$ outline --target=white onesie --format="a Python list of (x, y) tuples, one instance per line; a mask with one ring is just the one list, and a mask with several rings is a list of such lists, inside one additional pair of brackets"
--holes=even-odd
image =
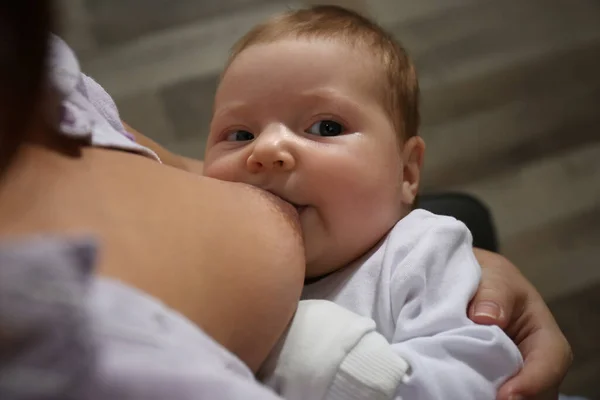
[[(402, 376), (401, 362), (395, 362), (397, 374), (387, 374), (395, 380), (395, 390), (388, 398), (408, 400), (475, 400), (496, 399), (498, 387), (522, 367), (522, 358), (518, 349), (509, 337), (498, 327), (473, 324), (467, 316), (467, 307), (480, 282), (481, 269), (473, 254), (471, 235), (465, 225), (453, 218), (435, 215), (423, 210), (416, 210), (400, 221), (376, 248), (357, 262), (304, 288), (303, 298), (329, 300), (356, 314), (356, 321), (347, 320), (341, 328), (332, 314), (330, 322), (314, 321), (319, 325), (302, 329), (313, 332), (313, 343), (327, 340), (330, 344), (318, 354), (322, 362), (314, 360), (313, 364), (322, 364), (333, 356), (340, 359), (337, 375), (343, 372), (341, 367), (346, 360), (339, 356), (335, 337), (343, 338), (347, 344), (351, 324), (365, 325), (365, 318), (374, 320), (374, 332), (360, 331), (362, 336), (376, 334), (386, 339), (389, 344), (388, 351), (408, 363), (406, 375)], [(322, 383), (326, 388), (309, 388), (317, 397), (295, 394), (298, 390), (279, 393), (287, 399), (337, 399), (360, 398), (355, 388), (352, 393), (340, 395), (330, 380)], [(375, 365), (372, 356), (368, 365), (353, 364), (352, 379), (357, 383), (383, 365), (391, 365), (389, 357), (381, 357), (381, 366)], [(308, 353), (294, 354), (289, 348), (286, 355), (288, 365), (296, 364)], [(278, 371), (280, 383), (286, 381), (286, 364), (282, 363)], [(346, 346), (348, 356), (357, 359), (356, 349)], [(306, 347), (306, 340), (299, 346), (297, 339), (287, 346)], [(295, 321), (291, 330), (298, 330), (299, 322)], [(368, 390), (372, 390), (374, 381), (370, 378)], [(379, 389), (382, 382), (375, 382)], [(357, 338), (356, 343), (365, 339)]]

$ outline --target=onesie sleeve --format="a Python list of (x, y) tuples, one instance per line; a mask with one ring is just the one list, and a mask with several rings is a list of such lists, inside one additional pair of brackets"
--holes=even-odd
[(403, 384), (398, 386), (396, 396), (400, 399), (439, 400), (495, 399), (499, 386), (522, 368), (522, 360), (519, 350), (508, 336), (499, 327), (474, 324), (467, 316), (467, 307), (480, 282), (481, 271), (472, 251), (472, 237), (465, 225), (452, 218), (441, 217), (435, 219), (407, 254), (389, 252), (385, 262), (394, 264), (390, 285), (392, 317), (396, 324), (391, 342), (395, 352), (409, 363), (410, 371)]

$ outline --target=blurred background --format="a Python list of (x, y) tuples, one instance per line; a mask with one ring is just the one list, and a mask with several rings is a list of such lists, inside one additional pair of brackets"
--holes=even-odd
[[(424, 187), (424, 192), (459, 191), (474, 194), (490, 206), (497, 225), (502, 253), (515, 262), (544, 295), (575, 350), (575, 362), (562, 391), (600, 399), (600, 169), (600, 1), (592, 0), (340, 0), (327, 2), (351, 7), (370, 15), (395, 34), (408, 49), (417, 64), (423, 95), (423, 136), (428, 144)], [(179, 154), (202, 158), (217, 78), (232, 43), (253, 26), (273, 14), (312, 2), (276, 0), (62, 0), (62, 34), (78, 53), (85, 71), (100, 82), (115, 97), (124, 121)]]

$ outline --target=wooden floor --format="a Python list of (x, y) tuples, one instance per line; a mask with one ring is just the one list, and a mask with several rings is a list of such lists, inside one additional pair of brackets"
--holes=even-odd
[[(600, 217), (600, 2), (595, 0), (337, 0), (372, 15), (395, 34), (409, 50), (418, 66), (423, 92), (424, 137), (428, 146), (424, 191), (458, 190), (476, 194), (491, 207), (497, 224), (503, 252), (519, 266), (545, 296), (575, 350), (575, 364), (563, 387), (565, 392), (600, 399)], [(276, 0), (65, 0), (64, 36), (80, 53), (84, 68), (115, 96), (124, 118), (134, 126), (181, 154), (202, 157), (209, 118), (209, 111), (218, 74), (231, 44), (254, 24), (275, 13), (304, 3)]]

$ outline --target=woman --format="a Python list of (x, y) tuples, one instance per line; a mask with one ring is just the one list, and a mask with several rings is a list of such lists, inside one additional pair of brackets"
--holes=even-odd
[[(95, 273), (111, 282), (123, 282), (118, 290), (142, 292), (162, 302), (202, 329), (201, 334), (212, 338), (210, 352), (221, 354), (219, 345), (236, 355), (244, 363), (230, 379), (244, 379), (249, 389), (253, 384), (241, 368), (257, 370), (291, 319), (302, 288), (304, 262), (302, 245), (292, 211), (265, 194), (242, 186), (211, 180), (184, 170), (198, 165), (170, 154), (138, 134), (138, 142), (157, 152), (164, 164), (139, 154), (95, 146), (93, 138), (61, 133), (46, 121), (59, 110), (61, 92), (48, 92), (44, 78), (47, 35), (50, 30), (49, 1), (24, 0), (0, 5), (3, 52), (0, 67), (0, 161), (3, 171), (0, 193), (0, 239), (6, 241), (42, 234), (51, 234), (69, 238), (91, 234), (100, 245)], [(570, 350), (543, 301), (535, 290), (508, 261), (494, 254), (476, 251), (484, 271), (482, 286), (469, 313), (477, 323), (495, 323), (506, 329), (519, 344), (527, 364), (521, 373), (503, 386), (498, 398), (514, 395), (530, 396), (547, 394), (551, 399), (570, 362)], [(219, 398), (250, 398), (249, 392), (219, 392)], [(104, 308), (100, 320), (110, 316)], [(224, 363), (236, 363), (232, 357)], [(220, 387), (230, 387), (226, 380)], [(201, 397), (202, 388), (195, 394)]]
[[(131, 324), (136, 333), (129, 339), (139, 342), (147, 339), (160, 344), (163, 349), (156, 362), (186, 369), (166, 382), (194, 385), (190, 380), (180, 382), (180, 376), (192, 374), (193, 361), (177, 356), (165, 341), (193, 337), (203, 345), (185, 344), (185, 358), (199, 352), (199, 359), (210, 363), (197, 378), (209, 378), (208, 366), (222, 372), (210, 377), (212, 382), (232, 371), (229, 381), (241, 380), (262, 390), (252, 379), (252, 371), (256, 371), (271, 350), (294, 313), (303, 284), (304, 264), (302, 243), (296, 227), (276, 200), (249, 188), (201, 178), (163, 165), (143, 155), (88, 146), (89, 140), (66, 135), (48, 122), (57, 111), (66, 112), (55, 98), (64, 95), (64, 85), (49, 93), (44, 76), (49, 27), (49, 3), (38, 0), (2, 4), (0, 9), (1, 27), (7, 31), (0, 38), (11, 52), (2, 56), (1, 115), (2, 160), (5, 166), (0, 187), (0, 240), (5, 244), (1, 280), (4, 287), (1, 322), (10, 324), (0, 327), (0, 334), (25, 329), (11, 318), (6, 302), (28, 295), (27, 290), (17, 291), (9, 281), (23, 271), (22, 259), (28, 257), (35, 268), (40, 247), (49, 264), (61, 269), (60, 262), (78, 261), (84, 269), (92, 255), (89, 242), (81, 243), (79, 238), (92, 236), (100, 246), (96, 266), (96, 273), (113, 283), (92, 284), (84, 312), (93, 319), (90, 330), (108, 332), (110, 342), (98, 334), (103, 370), (111, 380), (111, 387), (95, 388), (107, 398), (119, 398), (111, 390), (145, 399), (152, 381), (132, 388), (118, 381), (123, 375), (136, 379), (134, 368), (140, 368), (145, 356), (141, 350), (125, 347), (128, 357), (119, 359), (122, 343), (115, 336), (129, 335), (121, 326)], [(161, 301), (200, 327), (202, 331), (192, 331), (180, 317), (143, 296), (141, 292)], [(54, 236), (42, 243), (37, 238), (31, 243), (35, 249), (28, 252), (17, 242), (40, 235)], [(53, 307), (25, 298), (19, 303), (10, 303), (17, 310), (24, 301), (50, 308), (43, 313), (45, 318), (55, 315)], [(75, 271), (62, 271), (70, 291), (78, 293), (84, 289), (68, 279)], [(15, 282), (31, 284), (31, 293), (43, 284), (30, 275)], [(112, 309), (123, 320), (115, 327), (107, 316)], [(5, 349), (16, 349), (20, 339), (8, 337)], [(47, 272), (57, 287), (44, 288), (48, 291), (63, 289), (51, 270)], [(150, 376), (171, 373), (165, 369), (146, 371)], [(250, 398), (251, 390), (238, 388), (238, 396)], [(197, 388), (199, 393), (176, 397), (193, 398), (204, 390), (212, 391), (206, 386)], [(56, 236), (74, 240), (56, 244)], [(86, 343), (68, 350), (77, 354)], [(149, 326), (156, 331), (139, 338)], [(135, 360), (139, 360), (128, 371), (122, 371)], [(16, 154), (17, 138), (23, 142)], [(54, 329), (65, 321), (56, 319)], [(127, 287), (117, 286), (116, 281), (127, 283)], [(64, 359), (75, 358), (69, 353), (64, 353)], [(257, 398), (270, 398), (261, 391)], [(225, 353), (226, 348), (240, 359)], [(10, 269), (12, 261), (20, 269)], [(132, 301), (142, 305), (138, 311)], [(180, 389), (161, 397), (168, 398)]]

